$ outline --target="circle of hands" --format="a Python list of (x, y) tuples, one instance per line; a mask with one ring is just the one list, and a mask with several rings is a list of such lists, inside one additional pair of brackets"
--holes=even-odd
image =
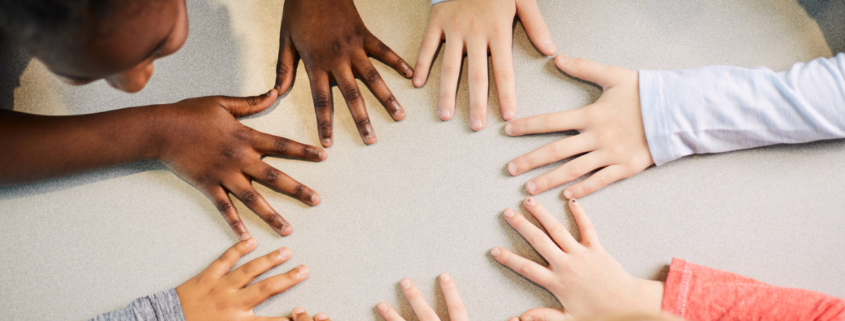
[[(653, 164), (645, 136), (641, 114), (637, 72), (577, 58), (557, 56), (554, 63), (562, 72), (600, 86), (604, 92), (596, 102), (579, 109), (517, 119), (512, 56), (513, 20), (519, 18), (533, 44), (545, 55), (557, 53), (535, 0), (503, 0), (492, 3), (481, 0), (447, 1), (433, 5), (428, 29), (421, 46), (415, 70), (367, 30), (352, 1), (312, 0), (289, 0), (284, 3), (276, 86), (264, 95), (244, 98), (215, 96), (190, 99), (169, 105), (155, 106), (171, 120), (161, 129), (163, 144), (156, 158), (208, 196), (240, 240), (205, 270), (176, 289), (188, 320), (330, 320), (324, 313), (311, 316), (302, 308), (292, 309), (292, 317), (254, 317), (253, 307), (307, 279), (309, 271), (305, 265), (250, 285), (255, 278), (290, 259), (292, 253), (285, 247), (232, 269), (240, 258), (258, 246), (244, 225), (228, 194), (234, 195), (283, 237), (293, 232), (290, 224), (250, 184), (253, 180), (312, 206), (320, 204), (320, 194), (261, 160), (268, 155), (319, 162), (327, 158), (325, 150), (253, 130), (239, 123), (238, 118), (264, 111), (291, 88), (299, 60), (303, 62), (309, 78), (321, 144), (325, 147), (333, 145), (331, 85), (338, 85), (365, 144), (374, 144), (377, 139), (355, 78), (361, 79), (396, 122), (405, 118), (405, 111), (369, 60), (371, 56), (387, 64), (418, 87), (424, 85), (438, 46), (446, 41), (442, 65), (438, 113), (444, 122), (454, 116), (456, 89), (464, 53), (469, 63), (470, 127), (477, 132), (486, 126), (488, 81), (487, 56), (492, 56), (495, 79), (506, 133), (512, 136), (575, 130), (580, 133), (549, 144), (510, 161), (505, 167), (515, 177), (544, 165), (575, 157), (555, 170), (526, 181), (525, 190), (533, 196), (596, 171), (587, 178), (564, 189), (563, 194), (580, 229), (581, 241), (577, 241), (559, 221), (531, 197), (524, 200), (525, 207), (542, 225), (548, 234), (511, 209), (504, 210), (504, 219), (529, 242), (548, 263), (546, 267), (497, 246), (489, 252), (499, 262), (553, 293), (564, 309), (537, 308), (509, 321), (597, 319), (624, 314), (655, 314), (659, 309), (646, 310), (643, 293), (654, 290), (655, 282), (631, 277), (601, 246), (596, 232), (577, 200), (618, 180), (633, 176)], [(469, 320), (453, 279), (445, 272), (439, 278), (451, 321)], [(404, 279), (399, 284), (420, 321), (440, 320), (411, 280)], [(405, 320), (384, 301), (377, 306), (378, 313), (387, 321)], [(215, 131), (201, 130), (210, 126)]]

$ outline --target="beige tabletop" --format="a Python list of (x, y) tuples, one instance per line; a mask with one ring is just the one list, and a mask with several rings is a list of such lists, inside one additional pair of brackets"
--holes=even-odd
[[(292, 261), (271, 271), (277, 274), (304, 262), (312, 269), (309, 280), (255, 308), (258, 315), (288, 315), (294, 306), (327, 313), (336, 320), (377, 320), (376, 303), (386, 301), (414, 320), (397, 283), (404, 277), (412, 278), (444, 318), (446, 309), (435, 280), (439, 272), (450, 272), (456, 282), (473, 320), (502, 320), (537, 306), (560, 306), (552, 295), (495, 262), (487, 253), (492, 246), (503, 246), (541, 262), (540, 258), (500, 217), (504, 207), (520, 208), (526, 180), (557, 167), (558, 163), (512, 178), (504, 170), (508, 160), (572, 133), (513, 138), (503, 134), (494, 85), (490, 88), (491, 109), (486, 130), (476, 133), (469, 130), (467, 76), (461, 78), (456, 118), (446, 123), (436, 117), (440, 57), (427, 85), (419, 90), (380, 62), (376, 66), (407, 112), (407, 119), (395, 124), (369, 91), (364, 94), (379, 141), (374, 146), (363, 146), (343, 100), (335, 87), (335, 142), (323, 164), (268, 157), (267, 161), (321, 193), (323, 203), (313, 208), (256, 184), (268, 201), (295, 226), (293, 235), (281, 238), (239, 202), (235, 202), (259, 246), (249, 259), (286, 245), (293, 251)], [(621, 181), (581, 200), (598, 231), (604, 246), (634, 276), (658, 279), (673, 256), (777, 285), (810, 289), (845, 297), (845, 142), (840, 140), (685, 158)], [(197, 273), (237, 240), (211, 203), (201, 193), (156, 162), (141, 162), (38, 183), (0, 189), (0, 320), (78, 320), (123, 307), (137, 297), (174, 287)], [(829, 56), (843, 49), (845, 1), (807, 0), (639, 0), (538, 0), (560, 53), (633, 69), (673, 69), (723, 64), (784, 70), (796, 62)], [(210, 95), (248, 95), (266, 92), (273, 85), (282, 0), (188, 0), (191, 33), (183, 50), (156, 63), (156, 73), (144, 92), (130, 95), (111, 89), (102, 81), (83, 87), (67, 87), (50, 74), (41, 63), (8, 54), (13, 78), (3, 78), (4, 104), (14, 99), (15, 111), (56, 115), (89, 113)], [(521, 24), (516, 24), (514, 47), (518, 117), (579, 108), (597, 99), (601, 90), (563, 75), (529, 43)], [(414, 62), (429, 16), (428, 0), (357, 0), (358, 10), (370, 30), (409, 62)], [(319, 146), (307, 76), (300, 67), (293, 89), (270, 110), (242, 121), (258, 130)], [(571, 228), (572, 224), (558, 187), (536, 197)]]

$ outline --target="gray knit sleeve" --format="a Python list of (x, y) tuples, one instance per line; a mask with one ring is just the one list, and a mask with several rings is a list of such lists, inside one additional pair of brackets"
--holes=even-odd
[(180, 300), (174, 288), (166, 291), (136, 299), (124, 309), (110, 312), (102, 314), (91, 319), (88, 321), (185, 321), (185, 317), (181, 305)]

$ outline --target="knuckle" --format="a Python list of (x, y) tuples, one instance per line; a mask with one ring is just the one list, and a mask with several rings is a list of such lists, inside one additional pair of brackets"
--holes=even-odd
[(546, 24), (544, 23), (541, 24), (534, 29), (535, 33), (539, 34), (548, 33), (548, 28)]
[(274, 168), (271, 167), (264, 170), (264, 178), (266, 182), (271, 183), (275, 183), (278, 179), (280, 175), (279, 171)]
[(242, 274), (249, 275), (257, 274), (256, 273), (256, 268), (253, 264), (249, 263), (248, 264), (244, 264), (240, 269)]
[(385, 102), (388, 104), (393, 104), (397, 102), (397, 101), (393, 95), (391, 94), (390, 94), (385, 98)]
[(301, 197), (304, 192), (305, 192), (306, 188), (305, 186), (301, 184), (297, 184), (297, 185), (294, 189), (294, 195), (298, 197)]
[(274, 293), (277, 291), (278, 287), (275, 282), (265, 282), (260, 285), (259, 290), (262, 293), (267, 294)]
[(549, 230), (550, 234), (562, 234), (566, 232), (568, 232), (565, 227), (561, 224), (554, 224)]
[(357, 101), (361, 98), (361, 94), (359, 89), (353, 86), (351, 86), (344, 89), (344, 97), (345, 97), (347, 101)]
[(281, 153), (285, 153), (287, 151), (290, 140), (286, 139), (287, 138), (277, 137), (274, 142), (274, 146), (277, 152)]
[(227, 159), (233, 159), (237, 157), (239, 155), (238, 154), (234, 149), (230, 148), (224, 148), (220, 153), (220, 155)]
[(571, 176), (575, 178), (580, 177), (582, 172), (582, 168), (581, 165), (575, 164), (568, 164), (571, 166), (568, 166), (568, 171)]
[(257, 97), (253, 96), (250, 96), (245, 99), (249, 106), (255, 106), (258, 104)]
[(238, 128), (232, 132), (232, 137), (233, 137), (239, 141), (246, 141), (250, 139), (252, 135), (252, 130), (246, 127), (242, 126)]
[(532, 235), (529, 239), (529, 243), (534, 244), (540, 244), (543, 240), (544, 236), (543, 235), (535, 234), (536, 235)]
[(259, 197), (258, 193), (254, 190), (251, 189), (246, 191), (241, 195), (241, 200), (242, 200), (244, 204), (249, 205), (253, 204), (257, 201)]
[(379, 54), (382, 56), (384, 56), (390, 53), (392, 51), (391, 50), (387, 45), (380, 41), (378, 41), (377, 49)]
[(521, 264), (517, 267), (517, 272), (522, 275), (528, 278), (530, 278), (530, 275), (532, 275), (530, 266), (527, 264), (523, 264), (525, 263)]
[(355, 121), (358, 127), (364, 127), (370, 124), (370, 120), (368, 117), (364, 117)]
[(277, 65), (277, 74), (280, 75), (286, 75), (290, 72), (290, 68), (287, 64), (280, 61)]
[(365, 80), (366, 80), (368, 84), (374, 84), (380, 81), (381, 81), (381, 79), (380, 75), (375, 68), (370, 67), (364, 72), (365, 76)]
[[(228, 201), (222, 201), (224, 202), (219, 202), (216, 206), (217, 210), (221, 213), (227, 213), (233, 209), (234, 209), (234, 207), (232, 203)], [(235, 222), (230, 222), (233, 223)]]
[(330, 132), (332, 128), (332, 121), (330, 120), (319, 121), (318, 126), (320, 131), (328, 131)]
[(327, 93), (319, 93), (315, 95), (314, 100), (314, 104), (316, 108), (327, 108), (331, 107), (331, 96)]

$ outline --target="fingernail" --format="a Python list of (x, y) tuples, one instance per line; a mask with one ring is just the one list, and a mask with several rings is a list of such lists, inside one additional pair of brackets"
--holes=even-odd
[(562, 54), (557, 56), (560, 57), (560, 62), (562, 63), (566, 63), (568, 61), (568, 57), (564, 55), (563, 56)]
[(533, 198), (529, 197), (527, 199), (526, 197), (525, 203), (530, 206), (536, 205), (535, 204), (535, 202)]
[(505, 132), (509, 135), (513, 135), (512, 133), (512, 129), (513, 125), (511, 123), (507, 123), (505, 126)]
[(514, 111), (509, 110), (505, 112), (503, 118), (507, 121), (512, 119), (515, 115)]
[(577, 201), (576, 199), (571, 199), (571, 203), (576, 206), (579, 206), (580, 205)]
[(448, 120), (451, 115), (451, 112), (448, 110), (444, 110), (446, 109), (442, 110), (441, 109), (440, 116), (443, 121)]
[(482, 122), (479, 120), (475, 120), (471, 122), (471, 128), (476, 131), (478, 131), (482, 129), (483, 127)]
[(281, 260), (285, 260), (291, 257), (291, 252), (286, 248), (281, 248), (278, 252), (278, 259)]
[(322, 141), (325, 144), (331, 144), (332, 140), (331, 138), (323, 138)]
[(553, 42), (551, 41), (547, 41), (544, 43), (544, 47), (547, 52), (551, 52), (552, 54), (556, 53), (557, 49), (557, 48)]
[(297, 307), (292, 310), (292, 314), (296, 315), (304, 313), (305, 311), (304, 309), (300, 307)]
[(572, 191), (566, 190), (563, 192), (563, 196), (567, 199), (571, 199), (573, 195)]
[(510, 175), (514, 176), (517, 172), (517, 167), (515, 163), (513, 162), (509, 162), (508, 166), (507, 164), (507, 169)]
[(405, 279), (401, 281), (400, 284), (403, 289), (406, 289), (410, 288), (411, 284), (411, 282), (409, 280)]
[(298, 279), (302, 279), (306, 278), (309, 274), (309, 270), (307, 266), (303, 265), (298, 267), (298, 272), (296, 276)]
[(282, 236), (287, 236), (291, 234), (292, 232), (292, 226), (285, 224), (282, 228)]
[(447, 274), (445, 273), (440, 276), (441, 281), (448, 281), (450, 280), (450, 276)]
[(255, 239), (251, 238), (250, 237), (248, 233), (245, 233), (241, 235), (243, 238), (245, 234), (246, 239), (247, 237), (246, 244), (250, 246), (251, 246), (255, 245), (257, 241)]
[(240, 235), (239, 237), (241, 241), (242, 241), (250, 239), (250, 234), (247, 232), (245, 232), (241, 234)]
[(324, 314), (319, 314), (315, 316), (315, 320), (325, 320), (329, 318)]
[(491, 255), (495, 257), (499, 256), (500, 252), (499, 248), (497, 247), (495, 247), (491, 249)]
[(377, 306), (378, 310), (382, 312), (386, 312), (388, 307), (386, 303), (382, 302), (379, 302)]
[(504, 211), (503, 215), (507, 218), (511, 218), (513, 217), (515, 213), (509, 208), (505, 210)]
[(318, 203), (320, 200), (320, 196), (317, 194), (315, 193), (311, 195), (310, 202), (313, 204)]
[(535, 194), (536, 190), (536, 186), (535, 183), (531, 182), (528, 182), (526, 185), (526, 189), (529, 193), (534, 194)]

